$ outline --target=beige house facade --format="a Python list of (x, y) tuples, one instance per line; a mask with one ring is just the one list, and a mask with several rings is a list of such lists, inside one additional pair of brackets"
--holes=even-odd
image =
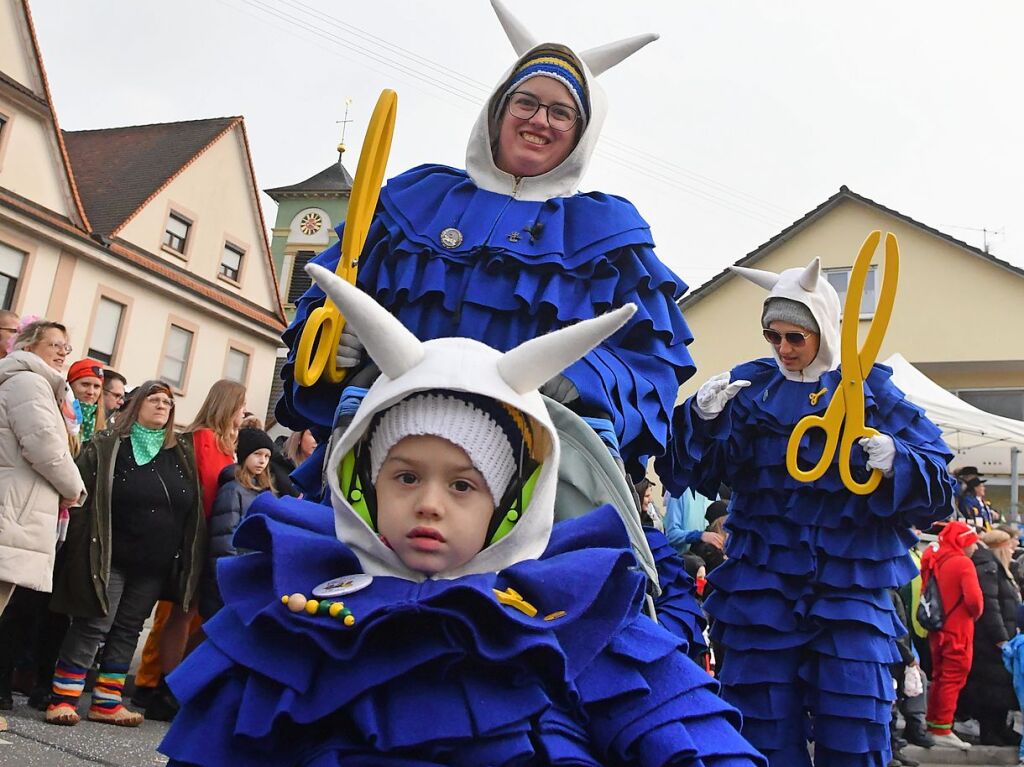
[[(1024, 335), (1016, 331), (1024, 325), (1024, 271), (985, 252), (844, 187), (826, 201), (736, 264), (776, 272), (804, 265), (819, 256), (824, 272), (845, 301), (846, 278), (864, 239), (873, 229), (896, 234), (900, 248), (900, 278), (893, 315), (879, 357), (879, 362), (898, 352), (938, 384), (984, 410), (1024, 421)], [(680, 400), (693, 394), (705, 379), (749, 359), (771, 354), (760, 332), (760, 313), (766, 292), (727, 269), (679, 302), (696, 339), (691, 348), (699, 372), (680, 389)], [(870, 276), (860, 320), (861, 339), (873, 315), (878, 272)], [(875, 264), (881, 264), (882, 246), (875, 257)]]
[(233, 117), (65, 133), (58, 124), (26, 0), (0, 0), (0, 304), (19, 313), (45, 316), (68, 325), (73, 359), (91, 355), (127, 377), (130, 386), (151, 378), (165, 378), (177, 393), (176, 416), (180, 426), (191, 420), (213, 382), (225, 376), (247, 384), (249, 409), (261, 414), (267, 411), (279, 337), (285, 322), (242, 117)]

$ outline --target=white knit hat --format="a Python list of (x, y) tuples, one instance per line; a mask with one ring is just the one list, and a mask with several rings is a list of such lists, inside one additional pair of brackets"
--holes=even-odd
[(371, 434), (369, 447), (370, 456), (371, 480), (376, 483), (381, 467), (391, 449), (406, 436), (427, 435), (440, 437), (462, 448), (467, 454), (474, 467), (483, 477), (496, 504), (501, 500), (516, 470), (515, 454), (507, 432), (491, 414), (462, 398), (456, 392), (442, 393), (433, 392), (415, 395), (386, 410)]

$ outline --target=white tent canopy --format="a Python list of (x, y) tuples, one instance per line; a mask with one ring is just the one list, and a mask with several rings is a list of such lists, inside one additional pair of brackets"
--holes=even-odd
[(954, 453), (952, 468), (967, 465), (977, 466), (983, 474), (1009, 476), (1011, 472), (1011, 448), (1024, 449), (1024, 422), (998, 416), (976, 408), (939, 386), (909, 363), (902, 355), (896, 353), (882, 363), (893, 369), (893, 381), (906, 395), (909, 400), (923, 409), (931, 420), (941, 429), (945, 440)]

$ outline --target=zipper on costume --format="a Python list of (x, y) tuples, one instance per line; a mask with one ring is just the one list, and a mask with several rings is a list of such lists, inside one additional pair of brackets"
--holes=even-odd
[(498, 223), (513, 200), (516, 199), (521, 181), (521, 177), (515, 177), (511, 195), (508, 198), (495, 218), (485, 240), (489, 244)]

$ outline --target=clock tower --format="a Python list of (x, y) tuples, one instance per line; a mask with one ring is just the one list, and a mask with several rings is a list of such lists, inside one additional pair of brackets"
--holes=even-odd
[[(279, 205), (272, 233), (271, 250), (275, 268), (279, 277), (279, 289), (289, 322), (294, 318), (295, 303), (310, 286), (311, 280), (304, 270), (306, 262), (339, 240), (334, 228), (346, 217), (353, 179), (342, 163), (343, 147), (339, 146), (338, 160), (320, 172), (305, 180), (292, 185), (264, 190)], [(281, 371), (287, 355), (287, 348), (279, 347), (266, 424), (272, 436), (285, 435), (289, 433), (283, 426), (275, 424), (274, 409), (282, 391)]]
[(279, 278), (279, 289), (289, 320), (294, 316), (294, 304), (310, 285), (311, 280), (304, 270), (305, 263), (337, 241), (335, 227), (344, 220), (347, 210), (353, 179), (342, 163), (343, 152), (339, 150), (338, 161), (313, 176), (296, 184), (264, 190), (279, 205), (272, 235), (271, 251)]

